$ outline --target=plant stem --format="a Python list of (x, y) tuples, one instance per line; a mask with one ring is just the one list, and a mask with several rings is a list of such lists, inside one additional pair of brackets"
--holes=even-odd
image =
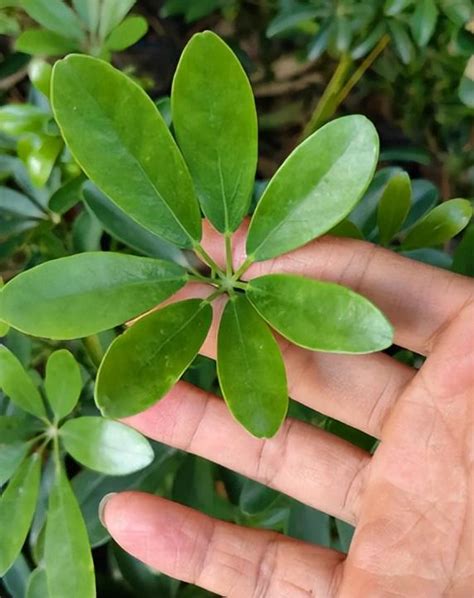
[(360, 80), (365, 73), (372, 65), (391, 40), (387, 34), (385, 34), (357, 68), (339, 92), (335, 101), (336, 105), (336, 108), (345, 100), (355, 86)]
[(194, 249), (195, 253), (213, 270), (214, 270), (218, 273), (224, 274), (221, 269), (212, 258), (204, 249), (200, 244), (195, 244)]
[(86, 337), (82, 339), (84, 346), (90, 359), (94, 365), (98, 368), (103, 358), (103, 350), (99, 339), (97, 335), (92, 335)]
[(199, 275), (189, 275), (188, 278), (190, 281), (203, 283), (208, 284), (214, 286), (218, 286), (218, 281), (216, 281), (216, 279)]
[(254, 260), (253, 256), (248, 256), (246, 259), (237, 270), (232, 278), (233, 282), (237, 281), (248, 269), (251, 266), (255, 260)]
[(353, 63), (352, 59), (349, 54), (343, 54), (341, 57), (337, 67), (316, 106), (309, 121), (303, 131), (301, 138), (303, 140), (314, 132), (332, 116), (336, 110), (338, 106), (336, 102), (337, 97), (343, 87), (346, 76)]
[(211, 303), (213, 301), (221, 295), (228, 291), (225, 289), (221, 287), (222, 288), (219, 288), (208, 296), (208, 297), (202, 300), (207, 303)]
[(231, 277), (233, 272), (233, 267), (232, 244), (232, 234), (228, 232), (224, 233), (225, 241), (226, 265), (226, 273), (227, 277)]

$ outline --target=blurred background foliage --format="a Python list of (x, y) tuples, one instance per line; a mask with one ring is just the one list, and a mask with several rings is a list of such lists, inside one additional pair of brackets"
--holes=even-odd
[[(222, 36), (238, 55), (250, 77), (256, 98), (260, 127), (260, 156), (253, 208), (269, 178), (298, 142), (331, 118), (348, 113), (363, 113), (375, 123), (381, 138), (381, 166), (361, 203), (333, 234), (367, 239), (419, 260), (474, 276), (474, 226), (467, 226), (457, 197), (472, 198), (474, 186), (474, 18), (471, 0), (113, 0), (89, 3), (84, 0), (0, 0), (0, 270), (5, 281), (24, 269), (53, 258), (88, 250), (116, 250), (182, 260), (179, 252), (132, 221), (86, 180), (63, 144), (49, 105), (49, 80), (54, 60), (70, 52), (82, 52), (106, 59), (136, 79), (152, 97), (172, 128), (168, 96), (172, 77), (182, 48), (193, 33), (208, 28)], [(350, 526), (212, 463), (154, 443), (156, 461), (142, 472), (119, 478), (102, 475), (69, 463), (69, 474), (84, 517), (94, 551), (99, 596), (201, 597), (210, 594), (147, 569), (112, 543), (97, 519), (97, 504), (106, 492), (135, 487), (166, 496), (216, 517), (245, 525), (271, 528), (308, 541), (347, 551), (353, 532)], [(40, 387), (47, 357), (57, 348), (67, 347), (80, 363), (84, 386), (75, 415), (97, 414), (92, 397), (97, 361), (116, 333), (101, 333), (96, 341), (59, 343), (29, 338), (0, 324), (2, 341), (18, 358)], [(0, 582), (0, 595), (34, 598), (30, 573), (42, 563), (41, 532), (51, 479), (46, 462), (41, 494), (30, 538), (17, 562)], [(289, 414), (340, 436), (369, 451), (375, 448), (375, 439), (293, 402)], [(207, 390), (217, 391), (215, 363), (200, 356), (185, 375), (186, 379)], [(402, 361), (419, 367), (421, 357), (394, 347), (389, 352)], [(16, 411), (6, 396), (0, 393), (0, 415), (14, 415)]]

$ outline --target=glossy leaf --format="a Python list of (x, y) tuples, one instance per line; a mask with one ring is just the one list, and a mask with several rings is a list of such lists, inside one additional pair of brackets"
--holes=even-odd
[(357, 115), (340, 118), (329, 123), (317, 131), (296, 148), (279, 169), (265, 190), (251, 221), (247, 242), (247, 254), (258, 260), (264, 260), (292, 250), (325, 233), (346, 217), (364, 193), (373, 175), (378, 155), (378, 138), (375, 128), (365, 117)]
[(54, 137), (47, 135), (39, 135), (35, 134), (22, 137), (18, 142), (18, 155), (24, 162), (33, 184), (38, 187), (43, 187), (48, 180), (60, 152), (63, 148), (63, 143), (60, 137)]
[(24, 441), (31, 437), (38, 428), (37, 424), (40, 422), (28, 416), (12, 415), (0, 415), (0, 445), (11, 444)]
[(46, 416), (46, 412), (40, 395), (32, 380), (23, 367), (18, 358), (6, 347), (0, 344), (0, 387), (16, 406), (25, 411), (33, 415), (41, 418)]
[(379, 240), (382, 245), (387, 245), (393, 237), (400, 229), (406, 218), (410, 209), (411, 201), (411, 187), (409, 174), (402, 172), (393, 176), (388, 182), (381, 196), (378, 207), (377, 217), (379, 232)]
[(226, 402), (235, 419), (256, 437), (273, 437), (282, 424), (288, 408), (288, 393), (284, 363), (277, 343), (266, 323), (260, 317), (244, 295), (240, 295), (230, 299), (225, 307), (218, 333), (217, 368), (220, 385)]
[(287, 531), (288, 535), (294, 538), (322, 546), (329, 546), (331, 534), (330, 525), (330, 518), (327, 514), (296, 501), (292, 501)]
[(107, 48), (113, 51), (121, 51), (131, 46), (140, 40), (146, 33), (148, 29), (148, 24), (145, 18), (138, 16), (132, 16), (127, 18), (113, 30), (107, 40), (106, 44)]
[(22, 553), (20, 554), (10, 569), (2, 579), (2, 583), (11, 595), (14, 598), (23, 598), (25, 595), (28, 579), (31, 572), (29, 565)]
[(280, 496), (280, 493), (260, 483), (250, 479), (247, 479), (244, 484), (239, 499), (239, 507), (245, 514), (254, 515), (262, 512), (271, 507)]
[(472, 224), (466, 230), (461, 241), (454, 251), (453, 267), (453, 271), (468, 276), (474, 276), (474, 224)]
[(169, 391), (195, 357), (205, 339), (211, 323), (212, 311), (210, 304), (197, 299), (191, 299), (167, 306), (141, 319), (111, 344), (99, 369), (95, 390), (96, 402), (104, 415), (115, 418), (123, 417), (138, 413), (155, 403)]
[(415, 52), (415, 48), (406, 28), (402, 22), (391, 18), (388, 22), (389, 30), (393, 41), (394, 47), (403, 64), (407, 65), (413, 60)]
[(85, 180), (84, 176), (80, 175), (70, 180), (54, 192), (51, 197), (48, 204), (49, 209), (57, 214), (62, 215), (64, 214), (80, 201), (81, 197), (81, 190)]
[(52, 72), (52, 67), (46, 60), (39, 58), (35, 58), (28, 64), (28, 75), (33, 86), (43, 94), (47, 98), (49, 98)]
[(65, 349), (54, 351), (49, 357), (46, 365), (45, 386), (46, 394), (55, 416), (58, 421), (67, 415), (73, 410), (79, 399), (82, 387), (82, 379), (80, 369), (78, 364), (71, 353)]
[(10, 135), (15, 136), (25, 133), (35, 132), (41, 130), (50, 117), (49, 114), (39, 107), (28, 104), (11, 104), (0, 108), (0, 132)]
[(86, 416), (69, 420), (60, 428), (60, 435), (66, 451), (77, 461), (90, 469), (110, 475), (125, 475), (143, 469), (153, 461), (154, 453), (148, 441), (137, 431), (121, 423), (99, 417)]
[(84, 186), (83, 191), (84, 200), (88, 208), (92, 211), (103, 227), (109, 234), (126, 245), (147, 256), (167, 259), (183, 265), (185, 260), (181, 251), (173, 245), (157, 236), (133, 220), (122, 210), (88, 181)]
[(251, 87), (242, 66), (230, 48), (214, 33), (207, 31), (194, 35), (183, 52), (174, 79), (171, 99), (174, 129), (181, 149), (194, 180), (201, 205), (206, 216), (220, 232), (235, 231), (248, 211), (253, 187), (257, 160), (257, 116)]
[(450, 270), (452, 266), (453, 260), (451, 256), (444, 251), (432, 248), (427, 247), (421, 248), (404, 251), (399, 251), (400, 255), (434, 266)]
[(48, 56), (59, 56), (78, 49), (78, 44), (72, 39), (65, 37), (55, 32), (41, 29), (29, 29), (22, 32), (16, 40), (15, 45), (16, 51), (22, 52), (33, 55)]
[(31, 17), (45, 28), (62, 36), (69, 37), (76, 40), (81, 40), (84, 36), (80, 21), (75, 13), (61, 0), (21, 0), (21, 4), (24, 9)]
[(72, 244), (75, 253), (88, 252), (99, 252), (101, 247), (100, 243), (103, 234), (103, 230), (98, 220), (93, 213), (92, 213), (84, 209), (74, 221), (72, 229)]
[(259, 313), (281, 334), (297, 345), (313, 350), (342, 353), (367, 353), (382, 350), (391, 345), (393, 335), (391, 326), (379, 309), (364, 297), (341, 285), (315, 280), (294, 275), (277, 274), (251, 279), (247, 289), (247, 295)]
[(402, 244), (404, 249), (411, 249), (430, 246), (439, 245), (449, 240), (465, 228), (469, 222), (472, 216), (472, 208), (468, 200), (458, 198), (447, 201), (436, 207), (415, 224), (408, 232)]
[(40, 457), (36, 452), (24, 462), (12, 479), (0, 499), (0, 528), (2, 532), (2, 540), (0, 544), (0, 578), (6, 573), (18, 556), (26, 539), (34, 513), (39, 489), (41, 462)]
[(25, 598), (49, 598), (49, 594), (47, 584), (47, 578), (45, 569), (43, 567), (39, 567), (32, 572), (29, 578)]
[(45, 542), (45, 565), (50, 598), (95, 598), (94, 568), (86, 528), (76, 499), (73, 493), (65, 472), (61, 467), (56, 479), (50, 496), (47, 519)]
[(337, 530), (342, 551), (347, 554), (349, 550), (355, 530), (355, 528), (349, 524), (339, 519), (335, 519), (336, 528)]
[(101, 4), (100, 0), (72, 0), (72, 4), (74, 8), (79, 15), (82, 20), (86, 25), (88, 30), (91, 32), (97, 32), (98, 27)]
[(14, 327), (26, 333), (50, 338), (67, 339), (87, 336), (116, 326), (158, 304), (181, 288), (186, 282), (186, 272), (177, 265), (159, 260), (115, 253), (92, 252), (75, 255), (48, 262), (20, 274), (7, 284), (0, 293), (0, 317)]
[(432, 36), (435, 28), (438, 16), (438, 10), (434, 0), (417, 0), (415, 11), (410, 21), (413, 37), (418, 45), (418, 46), (423, 47), (428, 43)]
[(101, 4), (99, 22), (99, 35), (103, 40), (123, 19), (136, 2), (136, 0), (102, 0)]
[(57, 63), (53, 69), (52, 92), (52, 103), (55, 116), (69, 149), (89, 178), (126, 213), (148, 230), (181, 247), (191, 247), (201, 236), (200, 214), (191, 178), (183, 159), (171, 135), (156, 106), (140, 87), (125, 75), (104, 62), (87, 56), (72, 55)]
[(439, 190), (432, 182), (424, 179), (416, 179), (412, 181), (412, 204), (408, 215), (403, 225), (403, 229), (406, 230), (412, 226), (423, 216), (433, 208), (435, 207), (439, 199)]

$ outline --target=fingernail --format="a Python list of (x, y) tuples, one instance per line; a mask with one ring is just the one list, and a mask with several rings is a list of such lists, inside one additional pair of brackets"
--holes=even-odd
[(112, 497), (118, 493), (116, 492), (112, 492), (105, 495), (104, 496), (101, 500), (98, 507), (98, 516), (101, 523), (104, 527), (107, 527), (105, 523), (104, 517), (105, 509), (107, 503), (110, 499)]

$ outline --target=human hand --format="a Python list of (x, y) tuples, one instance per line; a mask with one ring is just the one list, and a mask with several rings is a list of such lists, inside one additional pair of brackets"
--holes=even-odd
[[(474, 584), (473, 556), (472, 461), (472, 389), (474, 385), (474, 284), (469, 279), (416, 262), (361, 241), (324, 237), (278, 259), (253, 265), (244, 276), (250, 278), (275, 270), (338, 282), (360, 292), (380, 307), (394, 325), (396, 344), (428, 357), (419, 372), (384, 354), (340, 355), (309, 352), (279, 338), (284, 355), (291, 398), (382, 440), (373, 456), (325, 431), (289, 418), (277, 435), (268, 441), (253, 438), (233, 420), (222, 400), (181, 381), (164, 399), (143, 413), (123, 420), (149, 437), (206, 458), (259, 481), (356, 526), (356, 532), (348, 555), (306, 544), (269, 531), (249, 529), (216, 520), (159, 497), (136, 492), (123, 492), (108, 499), (102, 517), (113, 538), (128, 552), (159, 571), (228, 597), (371, 597), (466, 598), (472, 595)], [(217, 261), (223, 262), (216, 235), (208, 227), (205, 247)], [(216, 327), (215, 323), (201, 352), (213, 358), (216, 353)], [(207, 295), (208, 289), (196, 283), (174, 297)], [(236, 264), (242, 261), (245, 231), (239, 230), (235, 243)], [(217, 321), (224, 305), (222, 301), (215, 309)]]

